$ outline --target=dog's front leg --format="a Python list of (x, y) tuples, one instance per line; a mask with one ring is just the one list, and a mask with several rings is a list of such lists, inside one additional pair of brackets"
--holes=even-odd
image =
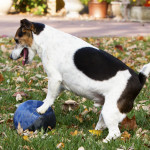
[(60, 92), (61, 82), (60, 77), (59, 79), (55, 77), (56, 78), (52, 78), (52, 76), (48, 81), (48, 92), (45, 100), (44, 101), (43, 105), (38, 108), (37, 107), (37, 112), (40, 114), (44, 114), (47, 110), (54, 102), (54, 101)]

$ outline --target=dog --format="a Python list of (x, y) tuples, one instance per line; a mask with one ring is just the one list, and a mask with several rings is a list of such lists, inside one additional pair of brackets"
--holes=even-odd
[(100, 130), (108, 128), (109, 132), (107, 136), (103, 141), (106, 142), (110, 141), (111, 139), (115, 139), (121, 135), (118, 125), (125, 117), (128, 112), (130, 112), (133, 107), (134, 100), (139, 93), (143, 86), (150, 72), (150, 63), (144, 65), (139, 74), (136, 73), (122, 62), (108, 53), (93, 46), (83, 40), (71, 35), (55, 29), (49, 26), (39, 23), (32, 22), (26, 19), (20, 20), (20, 26), (16, 33), (15, 38), (16, 46), (12, 52), (10, 58), (15, 60), (23, 56), (23, 65), (31, 62), (35, 55), (37, 53), (41, 59), (43, 64), (44, 69), (48, 76), (48, 92), (45, 100), (44, 101), (43, 105), (37, 108), (37, 113), (43, 114), (47, 111), (48, 107), (52, 105), (54, 101), (61, 91), (65, 89), (72, 91), (78, 95), (85, 97), (94, 101), (96, 106), (103, 105), (99, 120), (96, 126), (95, 130)]

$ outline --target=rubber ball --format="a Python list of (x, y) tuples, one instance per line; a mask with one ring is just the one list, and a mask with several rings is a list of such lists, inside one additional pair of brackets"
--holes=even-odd
[(19, 106), (15, 112), (13, 120), (15, 128), (17, 129), (20, 122), (21, 127), (23, 130), (30, 129), (28, 130), (33, 131), (38, 130), (42, 128), (43, 128), (46, 132), (47, 128), (51, 129), (55, 127), (56, 123), (56, 118), (53, 110), (50, 106), (49, 109), (45, 112), (47, 113), (40, 115), (42, 114), (37, 113), (36, 109), (42, 105), (43, 103), (42, 101), (34, 100), (28, 100), (19, 105)]

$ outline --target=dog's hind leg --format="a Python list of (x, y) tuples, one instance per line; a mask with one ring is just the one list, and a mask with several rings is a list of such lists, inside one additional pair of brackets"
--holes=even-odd
[(118, 125), (119, 123), (120, 122), (125, 118), (126, 114), (121, 113), (118, 108), (117, 105), (118, 104), (108, 103), (110, 104), (106, 103), (105, 103), (103, 107), (102, 114), (105, 124), (107, 127), (109, 131), (109, 133), (107, 137), (105, 137), (107, 138), (103, 140), (103, 142), (107, 142), (111, 140), (111, 139), (115, 139), (121, 135)]
[(95, 130), (104, 130), (106, 127), (102, 114), (102, 112), (99, 117), (99, 120), (95, 128)]

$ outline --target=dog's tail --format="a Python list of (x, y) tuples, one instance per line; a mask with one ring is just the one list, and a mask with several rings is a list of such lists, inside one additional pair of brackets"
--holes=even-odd
[(150, 63), (149, 63), (145, 65), (144, 65), (139, 74), (139, 79), (143, 87), (144, 83), (145, 84), (147, 76), (148, 77), (150, 73)]

